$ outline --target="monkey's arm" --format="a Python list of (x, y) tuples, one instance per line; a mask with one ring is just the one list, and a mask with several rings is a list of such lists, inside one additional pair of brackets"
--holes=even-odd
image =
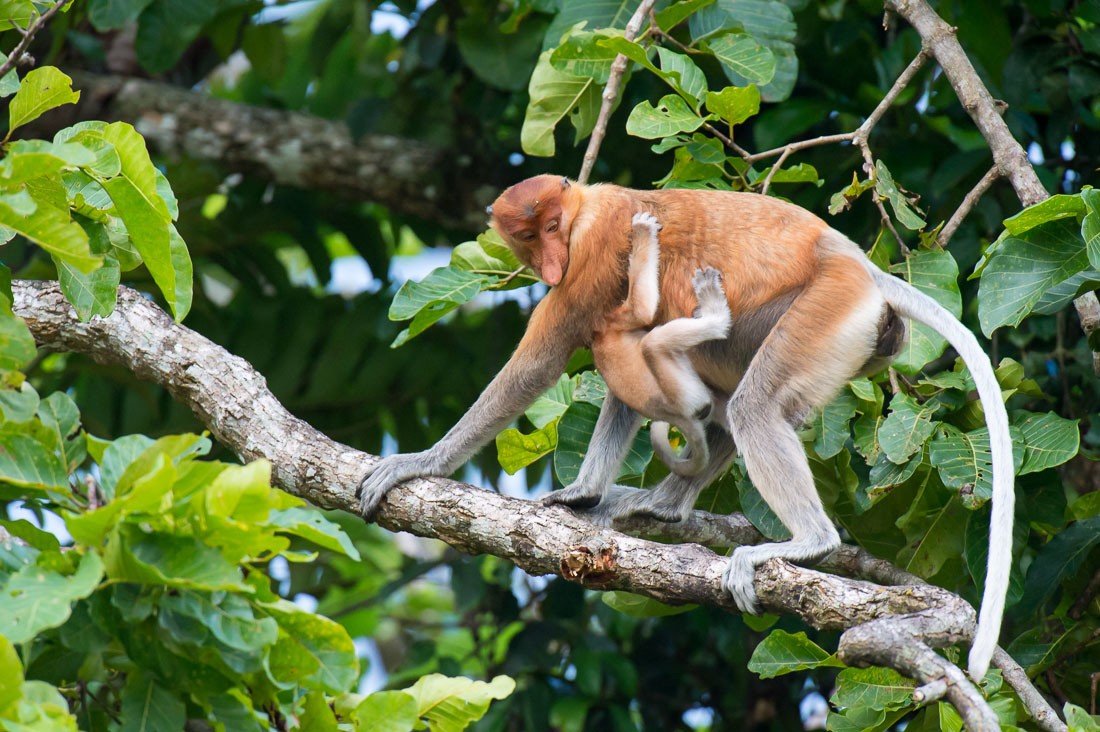
[(540, 395), (553, 385), (563, 371), (573, 351), (582, 344), (582, 331), (562, 317), (563, 306), (554, 290), (535, 309), (522, 339), (513, 355), (456, 425), (434, 446), (423, 452), (391, 455), (368, 468), (359, 488), (360, 507), (365, 519), (373, 516), (381, 500), (393, 486), (411, 478), (433, 475), (444, 476), (453, 473), (475, 452), (518, 416)]

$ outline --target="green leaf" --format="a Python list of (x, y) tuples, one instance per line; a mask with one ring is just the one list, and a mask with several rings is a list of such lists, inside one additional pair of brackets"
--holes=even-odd
[(1100, 273), (1092, 270), (1087, 270), (1077, 273), (1046, 291), (1032, 309), (1033, 313), (1044, 315), (1056, 314), (1070, 304), (1074, 299), (1088, 292), (1100, 289)]
[(663, 77), (671, 81), (675, 89), (698, 111), (700, 100), (707, 91), (707, 83), (703, 73), (688, 55), (675, 52), (658, 45), (657, 50)]
[(776, 58), (770, 49), (757, 43), (753, 36), (745, 33), (729, 33), (709, 40), (704, 45), (719, 61), (727, 72), (731, 72), (755, 84), (765, 85), (772, 80), (776, 71)]
[(7, 204), (0, 202), (0, 226), (13, 230), (82, 272), (87, 273), (97, 268), (102, 262), (102, 257), (90, 252), (88, 236), (79, 225), (71, 221), (68, 212), (39, 202), (34, 212), (28, 215), (20, 215)]
[(15, 423), (26, 422), (34, 417), (40, 401), (38, 393), (29, 381), (24, 380), (18, 386), (7, 383), (0, 383), (0, 420)]
[(39, 441), (25, 434), (0, 433), (0, 479), (20, 487), (38, 490), (51, 490), (67, 494), (69, 490), (68, 472), (63, 461)]
[(931, 578), (942, 569), (947, 562), (956, 560), (963, 555), (965, 546), (965, 532), (967, 520), (970, 512), (965, 509), (960, 500), (952, 496), (940, 509), (931, 512), (932, 521), (924, 535), (914, 549), (904, 569), (925, 579)]
[[(798, 61), (793, 43), (796, 37), (797, 30), (791, 9), (784, 3), (777, 0), (718, 0), (715, 4), (701, 9), (689, 18), (689, 29), (693, 40), (718, 36), (730, 30), (742, 30), (758, 43), (769, 50), (774, 58), (775, 70), (770, 82), (760, 88), (761, 97), (766, 101), (777, 102), (787, 99), (793, 89), (798, 73)], [(746, 86), (751, 81), (724, 64), (723, 71), (735, 86)]]
[(77, 436), (80, 425), (80, 417), (78, 408), (71, 398), (63, 392), (54, 392), (39, 403), (37, 410), (41, 430), (36, 430), (36, 435), (66, 466), (67, 471), (75, 470), (83, 461), (86, 456), (84, 441)]
[(1028, 570), (1023, 598), (1017, 607), (1017, 611), (1021, 617), (1026, 617), (1046, 603), (1055, 593), (1063, 580), (1074, 577), (1094, 547), (1100, 540), (1100, 516), (1075, 522), (1065, 530), (1057, 534), (1048, 542), (1042, 546)]
[(1085, 206), (1086, 212), (1081, 225), (1081, 235), (1085, 243), (1089, 261), (1093, 269), (1100, 269), (1100, 189), (1089, 189), (1081, 193), (1081, 199)]
[(131, 22), (136, 21), (142, 10), (152, 2), (152, 0), (90, 0), (88, 7), (89, 19), (97, 31), (105, 31), (116, 28), (120, 28)]
[(648, 101), (643, 101), (632, 110), (626, 124), (628, 134), (647, 139), (656, 139), (670, 136), (680, 132), (692, 132), (706, 121), (689, 108), (682, 98), (676, 95), (665, 95), (654, 108)]
[[(20, 81), (16, 70), (12, 69), (0, 79), (0, 98), (6, 97), (17, 92), (20, 87)], [(0, 52), (0, 64), (4, 63), (8, 58), (6, 54)], [(6, 22), (0, 21), (0, 29), (4, 28)], [(3, 17), (3, 10), (0, 10), (0, 17)]]
[(1087, 212), (1084, 198), (1085, 192), (1073, 195), (1059, 194), (1050, 197), (1036, 204), (1026, 208), (1010, 218), (1004, 220), (1004, 225), (1009, 234), (1018, 236), (1029, 230), (1047, 222), (1068, 217), (1077, 218), (1082, 216)]
[(893, 463), (900, 464), (908, 461), (909, 457), (920, 449), (933, 432), (934, 426), (922, 409), (908, 399), (895, 398), (891, 405), (891, 413), (878, 429), (878, 439), (885, 454)]
[(1013, 425), (1021, 430), (1024, 447), (1024, 456), (1023, 463), (1019, 470), (1020, 475), (1036, 472), (1062, 464), (1077, 454), (1080, 444), (1079, 420), (1067, 420), (1052, 412), (1041, 414), (1026, 412), (1013, 419)]
[(264, 666), (270, 677), (274, 682), (284, 688), (290, 688), (299, 684), (317, 672), (321, 666), (319, 660), (305, 649), (301, 644), (285, 635), (277, 641), (267, 652), (264, 657)]
[(514, 679), (504, 675), (497, 676), (490, 682), (475, 681), (464, 677), (452, 678), (434, 673), (423, 677), (404, 691), (415, 699), (417, 704), (417, 716), (427, 720), (433, 732), (459, 732), (484, 715), (492, 699), (504, 699), (515, 690)]
[(529, 434), (524, 434), (514, 428), (507, 429), (498, 434), (495, 441), (499, 463), (504, 470), (511, 475), (553, 451), (557, 445), (557, 422), (551, 422)]
[(833, 401), (824, 407), (813, 419), (812, 424), (815, 428), (817, 433), (814, 442), (814, 451), (822, 458), (832, 457), (842, 450), (850, 435), (849, 424), (851, 420), (855, 415), (858, 401), (854, 395), (847, 391), (842, 391)]
[[(452, 253), (450, 264), (452, 268), (481, 275), (494, 275), (505, 278), (523, 266), (493, 228), (489, 230), (478, 236), (477, 240), (464, 242), (455, 247)], [(497, 289), (512, 289), (530, 284), (538, 279), (528, 270), (516, 276), (508, 283)]]
[(706, 107), (712, 113), (717, 115), (730, 126), (742, 123), (759, 112), (760, 104), (760, 92), (753, 83), (746, 87), (729, 86), (720, 92), (706, 92)]
[(715, 2), (715, 0), (684, 0), (670, 5), (656, 14), (657, 24), (660, 29), (667, 32), (685, 20), (698, 10)]
[[(799, 165), (788, 168), (780, 168), (772, 177), (772, 183), (795, 183), (808, 182), (820, 187), (825, 181), (818, 177), (818, 172), (813, 166), (806, 163), (800, 163)], [(769, 175), (773, 166), (769, 166), (752, 177), (753, 182), (763, 182)]]
[(305, 696), (303, 710), (299, 717), (301, 730), (311, 732), (338, 732), (337, 720), (323, 693), (318, 691), (312, 691)]
[(1063, 710), (1069, 728), (1069, 732), (1100, 732), (1100, 723), (1084, 709), (1066, 701)]
[(293, 507), (272, 512), (268, 520), (268, 524), (277, 527), (278, 531), (302, 537), (321, 547), (341, 553), (356, 561), (360, 561), (360, 554), (348, 536), (339, 525), (325, 518), (318, 510), (304, 507)]
[(31, 361), (36, 355), (35, 342), (26, 323), (20, 318), (11, 314), (0, 314), (0, 369), (18, 370)]
[(542, 27), (536, 23), (521, 24), (515, 33), (503, 33), (483, 16), (471, 14), (457, 21), (455, 37), (459, 51), (467, 64), (477, 77), (489, 85), (515, 92), (521, 91), (529, 79), (532, 66), (541, 46)]
[(675, 606), (667, 605), (656, 600), (629, 592), (612, 591), (600, 593), (601, 600), (609, 607), (630, 616), (640, 618), (669, 616), (687, 612), (698, 606), (691, 604)]
[(531, 76), (528, 88), (529, 101), (521, 131), (521, 146), (525, 153), (536, 156), (551, 157), (555, 152), (554, 131), (558, 123), (568, 116), (576, 131), (576, 141), (591, 133), (597, 119), (601, 103), (601, 86), (591, 79), (561, 72), (554, 68), (550, 60), (551, 52), (543, 52)]
[(172, 68), (206, 25), (225, 7), (219, 0), (159, 0), (146, 8), (140, 15), (134, 47), (141, 65), (151, 73), (165, 72)]
[(357, 706), (351, 716), (357, 731), (378, 732), (409, 732), (413, 730), (418, 720), (418, 702), (413, 696), (403, 691), (379, 691), (370, 695)]
[(80, 92), (74, 92), (71, 87), (71, 78), (54, 67), (47, 66), (34, 69), (27, 73), (21, 83), (19, 90), (12, 99), (9, 106), (9, 131), (35, 119), (48, 110), (65, 104), (76, 103), (80, 97)]
[(109, 499), (113, 499), (118, 481), (129, 466), (153, 444), (155, 440), (143, 435), (135, 434), (121, 437), (113, 441), (104, 449), (102, 460), (97, 460), (100, 464), (100, 487)]
[(275, 620), (269, 617), (257, 618), (250, 604), (242, 598), (232, 593), (217, 593), (211, 594), (185, 590), (175, 594), (164, 594), (158, 602), (163, 609), (196, 620), (208, 629), (217, 640), (228, 646), (252, 653), (275, 643), (278, 635), (278, 626)]
[(784, 541), (791, 537), (790, 533), (775, 514), (748, 477), (746, 473), (737, 482), (740, 504), (745, 517), (768, 539), (776, 541)]
[(452, 310), (469, 301), (484, 289), (496, 282), (498, 278), (479, 275), (449, 267), (441, 267), (434, 270), (420, 282), (407, 281), (394, 297), (389, 310), (389, 319), (397, 321), (413, 318), (413, 322), (394, 342), (391, 347), (400, 346), (426, 329)]
[(218, 551), (191, 537), (180, 537), (161, 534), (144, 534), (139, 527), (131, 524), (120, 524), (109, 533), (105, 556), (107, 576), (114, 580), (193, 589), (249, 591), (248, 586), (243, 583), (239, 568), (225, 560)]
[(152, 674), (137, 671), (127, 674), (127, 684), (121, 695), (122, 705), (122, 721), (121, 732), (178, 732), (183, 729), (186, 718), (185, 704), (174, 694), (156, 683)]
[(546, 31), (543, 42), (544, 50), (558, 46), (564, 33), (581, 22), (585, 22), (587, 30), (595, 30), (603, 28), (624, 29), (640, 3), (640, 0), (563, 0), (555, 17)]
[[(588, 448), (599, 412), (599, 406), (583, 401), (574, 401), (563, 415), (558, 423), (558, 445), (554, 453), (553, 466), (559, 481), (564, 485), (570, 485), (576, 478)], [(642, 475), (653, 454), (648, 434), (640, 432), (636, 435), (629, 452), (622, 463), (618, 477)]]
[(975, 505), (980, 505), (992, 497), (992, 466), (988, 428), (984, 427), (966, 432), (945, 424), (944, 435), (933, 440), (930, 444), (929, 460), (936, 467), (945, 486), (954, 490), (968, 492), (972, 495)]
[(117, 292), (120, 281), (120, 268), (117, 258), (112, 255), (105, 255), (101, 267), (87, 274), (70, 264), (54, 256), (54, 262), (57, 269), (59, 282), (63, 293), (68, 301), (72, 304), (82, 322), (87, 322), (94, 316), (107, 317), (113, 312), (117, 297)]
[(90, 550), (82, 557), (76, 572), (68, 576), (33, 565), (26, 565), (10, 576), (0, 589), (0, 594), (4, 599), (4, 612), (0, 614), (0, 635), (15, 643), (22, 643), (30, 640), (44, 630), (62, 625), (70, 616), (72, 602), (88, 596), (98, 585), (103, 575), (103, 562), (95, 551)]
[(876, 710), (892, 710), (907, 706), (911, 703), (915, 683), (891, 669), (873, 667), (864, 669), (848, 668), (841, 671), (837, 678), (835, 690), (830, 700), (833, 705), (843, 709), (864, 707)]
[(919, 211), (901, 191), (883, 161), (879, 160), (875, 164), (875, 190), (878, 195), (888, 201), (898, 221), (908, 229), (915, 230), (923, 228), (926, 222), (919, 213)]
[[(891, 273), (900, 274), (914, 287), (935, 300), (957, 318), (961, 316), (962, 304), (958, 281), (958, 267), (952, 255), (944, 250), (922, 250), (910, 254), (905, 261), (890, 267)], [(893, 366), (904, 373), (915, 373), (926, 364), (941, 355), (947, 344), (946, 339), (930, 327), (920, 323), (908, 321), (909, 336), (903, 349)]]
[(599, 84), (606, 84), (610, 71), (611, 65), (618, 53), (615, 49), (599, 42), (608, 38), (607, 33), (582, 31), (572, 33), (551, 53), (550, 62), (557, 71), (576, 77), (587, 77)]
[(845, 667), (842, 662), (808, 639), (805, 631), (792, 634), (782, 630), (774, 630), (762, 641), (756, 647), (748, 663), (748, 669), (756, 673), (762, 678), (773, 678), (793, 672), (823, 667)]
[(18, 654), (11, 642), (0, 635), (0, 713), (22, 697), (22, 688), (24, 681), (23, 667)]
[(573, 400), (573, 396), (576, 383), (574, 379), (567, 374), (563, 374), (555, 385), (538, 397), (526, 411), (525, 415), (536, 428), (542, 428), (555, 421), (566, 411)]
[(900, 485), (909, 479), (923, 462), (923, 452), (918, 452), (908, 462), (897, 464), (891, 461), (885, 454), (879, 453), (873, 464), (869, 475), (867, 493), (873, 502), (883, 493), (882, 489)]
[(289, 601), (281, 600), (274, 603), (264, 603), (260, 606), (269, 612), (277, 621), (290, 640), (299, 645), (301, 650), (316, 659), (318, 670), (302, 680), (302, 684), (308, 688), (317, 688), (333, 693), (340, 693), (349, 689), (359, 679), (359, 663), (352, 640), (343, 626), (325, 617), (305, 612)]
[(997, 328), (1004, 325), (1016, 326), (1028, 315), (1046, 291), (1088, 267), (1088, 256), (1075, 221), (1060, 219), (1036, 227), (1019, 236), (1008, 236), (994, 252), (982, 272), (978, 300), (978, 310), (982, 331), (988, 336)]

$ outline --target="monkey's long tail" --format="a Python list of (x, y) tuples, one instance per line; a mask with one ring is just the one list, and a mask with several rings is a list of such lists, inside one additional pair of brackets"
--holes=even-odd
[(920, 292), (903, 280), (884, 272), (864, 257), (860, 259), (888, 303), (903, 315), (929, 326), (945, 337), (963, 359), (976, 385), (989, 429), (992, 467), (992, 505), (987, 572), (977, 628), (969, 656), (969, 676), (976, 681), (981, 680), (985, 675), (998, 640), (1012, 560), (1012, 533), (1014, 513), (1014, 467), (1008, 417), (991, 363), (972, 332), (932, 298)]
[(682, 458), (677, 456), (670, 443), (668, 422), (653, 420), (650, 425), (650, 438), (652, 447), (659, 458), (674, 474), (685, 477), (691, 477), (699, 474), (705, 466), (706, 459), (698, 459), (694, 448), (690, 447), (691, 456)]

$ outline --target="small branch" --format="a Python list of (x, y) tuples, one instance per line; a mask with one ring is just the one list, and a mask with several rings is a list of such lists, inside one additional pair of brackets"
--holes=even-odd
[(19, 62), (34, 37), (40, 30), (69, 0), (58, 0), (53, 5), (34, 19), (25, 31), (13, 23), (13, 27), (21, 33), (23, 37), (8, 56), (6, 61), (0, 64), (0, 79), (7, 75)]
[(977, 183), (966, 195), (958, 208), (952, 215), (936, 239), (935, 246), (939, 248), (944, 248), (963, 221), (985, 193), (1001, 175), (1000, 168), (994, 165)]
[(1047, 732), (1067, 732), (1067, 725), (1061, 721), (1056, 712), (1033, 684), (1022, 667), (998, 646), (993, 653), (992, 664), (1001, 670), (1003, 679), (1016, 693), (1028, 712), (1040, 727)]
[[(618, 96), (621, 80), (629, 62), (625, 55), (619, 53), (612, 63), (607, 83), (602, 94), (601, 108), (584, 156), (581, 170), (577, 179), (579, 183), (584, 184), (588, 182), (601, 145), (606, 133), (608, 123), (613, 105)], [(626, 40), (631, 41), (636, 37), (643, 21), (656, 0), (643, 0), (627, 24), (624, 35)]]
[(929, 52), (923, 47), (896, 80), (885, 96), (867, 118), (854, 133), (854, 140), (867, 140), (871, 132), (900, 94), (908, 85), (930, 57)]
[(1090, 580), (1085, 589), (1075, 601), (1067, 613), (1068, 617), (1074, 620), (1079, 620), (1087, 607), (1100, 591), (1100, 570), (1098, 570)]
[(716, 137), (732, 150), (748, 162), (751, 162), (751, 156), (749, 152), (738, 145), (727, 135), (723, 133), (708, 122), (703, 124), (703, 128)]
[(766, 195), (771, 182), (777, 170), (779, 170), (783, 163), (787, 158), (791, 151), (791, 150), (788, 146), (773, 165), (764, 181), (760, 192), (762, 195)]
[(750, 163), (773, 156), (781, 154), (785, 151), (794, 152), (811, 147), (838, 142), (850, 141), (854, 139), (855, 131), (822, 136), (815, 138), (795, 142), (759, 153), (744, 156), (746, 161)]

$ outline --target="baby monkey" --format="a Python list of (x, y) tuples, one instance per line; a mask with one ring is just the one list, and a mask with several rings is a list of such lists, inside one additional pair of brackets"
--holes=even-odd
[[(727, 338), (731, 324), (731, 316), (719, 271), (712, 267), (695, 271), (692, 283), (699, 304), (691, 317), (682, 317), (652, 328), (659, 301), (659, 247), (658, 236), (661, 226), (652, 214), (643, 212), (634, 214), (632, 222), (628, 293), (625, 303), (610, 313), (607, 326), (596, 333), (592, 346), (594, 359), (611, 392), (633, 409), (653, 420), (650, 431), (653, 448), (663, 462), (678, 476), (698, 475), (710, 461), (704, 426), (711, 417), (729, 431), (723, 399), (704, 384), (689, 359), (688, 350), (706, 341)], [(669, 423), (674, 425), (686, 439), (687, 447), (683, 457), (677, 457), (668, 440)]]

